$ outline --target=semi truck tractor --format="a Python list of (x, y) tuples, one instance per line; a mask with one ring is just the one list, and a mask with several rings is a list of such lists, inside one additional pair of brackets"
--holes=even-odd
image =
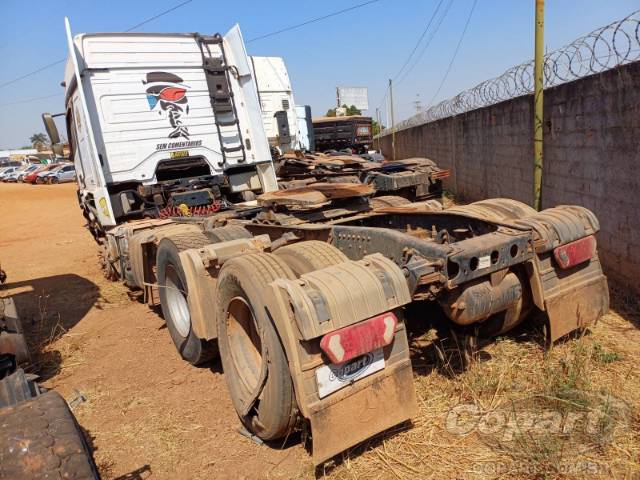
[[(549, 342), (593, 324), (608, 308), (607, 282), (599, 264), (595, 236), (600, 226), (593, 213), (579, 206), (561, 206), (538, 212), (516, 200), (494, 199), (443, 209), (437, 201), (372, 203), (373, 185), (360, 183), (318, 182), (278, 191), (252, 69), (237, 25), (224, 35), (112, 33), (72, 35), (67, 21), (68, 58), (65, 74), (65, 116), (78, 176), (78, 201), (101, 251), (106, 275), (142, 292), (147, 303), (160, 306), (171, 337), (182, 358), (195, 365), (220, 358), (229, 392), (243, 429), (265, 441), (285, 438), (298, 429), (311, 438), (313, 460), (317, 464), (388, 428), (411, 419), (417, 412), (406, 319), (429, 325), (438, 317), (457, 341), (467, 364), (481, 344), (536, 316), (543, 317)], [(43, 117), (52, 140), (58, 138), (49, 114)], [(257, 195), (253, 201), (244, 196), (245, 191)]]
[(270, 145), (277, 148), (282, 153), (293, 150), (303, 150), (299, 136), (298, 116), (295, 106), (290, 79), (283, 58), (279, 57), (269, 57), (251, 56), (250, 61), (257, 88), (265, 129)]

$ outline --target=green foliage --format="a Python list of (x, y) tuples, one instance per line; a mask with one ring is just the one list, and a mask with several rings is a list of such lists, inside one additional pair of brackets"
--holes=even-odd
[(44, 146), (48, 144), (48, 136), (43, 133), (34, 133), (29, 139), (29, 140), (34, 148), (38, 148), (38, 146)]
[(605, 364), (612, 363), (621, 360), (621, 355), (615, 352), (609, 352), (605, 351), (601, 345), (596, 342), (593, 349), (592, 356), (595, 360)]
[[(361, 111), (358, 109), (353, 105), (349, 106), (349, 107), (345, 104), (344, 103), (341, 107), (346, 109), (346, 115), (348, 116), (357, 115), (361, 115)], [(327, 111), (326, 116), (329, 117), (335, 117), (336, 115), (336, 108), (332, 108)]]

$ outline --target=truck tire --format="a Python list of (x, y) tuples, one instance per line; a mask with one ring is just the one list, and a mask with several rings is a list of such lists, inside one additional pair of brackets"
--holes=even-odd
[(348, 259), (342, 252), (335, 247), (325, 242), (315, 240), (311, 240), (285, 246), (275, 250), (274, 254), (284, 261), (297, 276), (316, 270), (342, 263)]
[(223, 368), (231, 399), (243, 425), (253, 434), (264, 440), (272, 440), (284, 437), (292, 431), (297, 421), (298, 412), (293, 385), (284, 349), (274, 326), (265, 309), (265, 287), (276, 278), (295, 279), (293, 273), (282, 260), (271, 254), (258, 253), (244, 255), (231, 259), (223, 265), (218, 278), (216, 316), (218, 324), (218, 340)]
[(57, 392), (49, 391), (37, 397), (0, 410), (0, 478), (22, 479), (57, 478), (69, 478), (85, 480), (100, 479), (88, 444), (78, 424), (63, 398)]
[(158, 247), (156, 256), (157, 280), (162, 311), (171, 337), (178, 351), (183, 359), (194, 365), (199, 365), (217, 357), (217, 346), (215, 342), (199, 339), (191, 327), (191, 320), (188, 305), (188, 294), (186, 278), (179, 256), (180, 251), (192, 248), (199, 248), (211, 243), (210, 239), (200, 232), (190, 232), (175, 235), (162, 239)]
[(252, 238), (252, 234), (242, 226), (238, 225), (229, 225), (222, 227), (217, 227), (209, 229), (205, 229), (205, 235), (210, 239), (210, 243), (218, 243), (226, 241), (248, 238)]
[(374, 209), (392, 207), (398, 207), (412, 203), (407, 199), (400, 196), (386, 195), (384, 196), (374, 197), (370, 199), (371, 205)]

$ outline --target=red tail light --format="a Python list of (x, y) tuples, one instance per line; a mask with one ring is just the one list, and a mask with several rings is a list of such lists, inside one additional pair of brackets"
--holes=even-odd
[(595, 253), (596, 249), (596, 241), (595, 236), (591, 235), (561, 246), (554, 249), (554, 256), (556, 261), (562, 269), (567, 269), (591, 259)]
[(333, 363), (343, 363), (354, 358), (382, 347), (388, 345), (392, 342), (395, 332), (395, 328), (398, 321), (396, 316), (390, 311), (351, 326), (340, 329), (325, 335), (321, 340), (320, 345), (322, 349)]

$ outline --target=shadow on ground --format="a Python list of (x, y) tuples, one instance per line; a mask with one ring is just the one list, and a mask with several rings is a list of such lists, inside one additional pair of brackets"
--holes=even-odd
[(56, 375), (60, 370), (62, 355), (58, 350), (50, 348), (51, 343), (74, 327), (100, 299), (99, 289), (97, 285), (83, 277), (73, 274), (64, 274), (18, 282), (7, 282), (0, 291), (0, 296), (5, 297), (10, 296), (14, 299), (32, 357), (30, 365), (25, 366), (25, 369), (39, 375), (40, 381), (44, 381)]

